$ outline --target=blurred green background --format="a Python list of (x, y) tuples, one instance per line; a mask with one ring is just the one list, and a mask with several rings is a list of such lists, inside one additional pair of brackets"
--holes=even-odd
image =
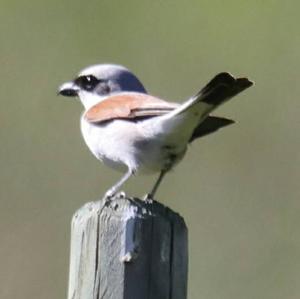
[[(70, 221), (75, 210), (88, 201), (97, 199), (121, 176), (97, 162), (89, 152), (80, 135), (79, 118), (82, 108), (78, 102), (55, 96), (57, 87), (63, 82), (74, 77), (80, 69), (90, 64), (110, 62), (122, 64), (134, 71), (151, 93), (175, 101), (183, 101), (193, 94), (219, 71), (227, 71), (253, 79), (257, 84), (219, 109), (216, 114), (235, 119), (237, 124), (193, 144), (184, 160), (163, 182), (157, 199), (184, 215), (189, 228), (190, 263), (189, 268), (189, 298), (226, 299), (295, 299), (300, 297), (300, 203), (299, 192), (300, 140), (299, 135), (300, 95), (300, 25), (298, 1), (136, 1), (57, 1), (28, 1), (2, 0), (0, 6), (0, 75), (1, 79), (0, 98), (0, 198), (0, 298), (52, 298), (66, 298), (69, 255)], [(133, 178), (124, 188), (130, 194), (141, 195), (150, 189), (155, 177)]]

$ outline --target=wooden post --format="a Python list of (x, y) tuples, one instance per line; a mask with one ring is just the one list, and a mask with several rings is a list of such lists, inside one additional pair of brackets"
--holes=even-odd
[(187, 230), (183, 218), (158, 202), (147, 202), (137, 199), (123, 198), (119, 196), (110, 201), (102, 201), (87, 203), (73, 215), (72, 226), (69, 289), (68, 299), (179, 299), (185, 299), (187, 295), (187, 266), (188, 262), (187, 239)]

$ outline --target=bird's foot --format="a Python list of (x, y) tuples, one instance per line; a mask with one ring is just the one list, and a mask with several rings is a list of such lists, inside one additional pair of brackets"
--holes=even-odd
[(112, 200), (117, 198), (120, 199), (125, 199), (126, 197), (126, 193), (123, 191), (122, 191), (118, 193), (114, 192), (116, 191), (112, 189), (110, 189), (105, 193), (104, 198), (104, 200), (107, 202), (111, 202)]
[(116, 197), (120, 199), (125, 199), (126, 197), (126, 193), (124, 191), (120, 191), (120, 192), (116, 194)]
[(115, 191), (111, 189), (109, 189), (105, 194), (103, 199), (105, 199), (103, 200), (107, 203), (111, 202), (113, 198), (115, 195)]
[(152, 204), (154, 200), (153, 196), (151, 195), (153, 194), (147, 193), (142, 199), (145, 203), (150, 204)]

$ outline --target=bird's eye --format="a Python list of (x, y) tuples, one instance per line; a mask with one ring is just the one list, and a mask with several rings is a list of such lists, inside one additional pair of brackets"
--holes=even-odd
[(95, 76), (91, 75), (88, 75), (84, 76), (79, 76), (79, 77), (75, 79), (75, 84), (79, 86), (81, 88), (88, 91), (92, 91), (98, 84), (98, 83), (102, 81), (98, 79)]

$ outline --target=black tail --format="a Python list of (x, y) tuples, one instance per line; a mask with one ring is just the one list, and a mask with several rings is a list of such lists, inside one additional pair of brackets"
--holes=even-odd
[(217, 74), (195, 97), (198, 97), (200, 101), (211, 105), (218, 106), (227, 100), (253, 85), (253, 82), (252, 82), (246, 78), (235, 78), (227, 72)]
[(229, 125), (234, 123), (234, 121), (230, 119), (212, 116), (208, 116), (207, 118), (198, 125), (194, 131), (190, 140), (191, 143), (194, 139), (199, 138), (214, 132), (221, 128)]

